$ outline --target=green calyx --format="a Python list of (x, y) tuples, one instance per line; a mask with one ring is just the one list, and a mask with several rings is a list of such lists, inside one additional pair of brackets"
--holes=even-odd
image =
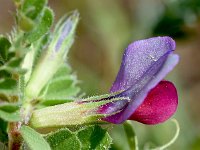
[(99, 101), (87, 101), (87, 102), (83, 100), (79, 102), (72, 102), (53, 106), (36, 110), (34, 111), (30, 120), (30, 125), (34, 128), (40, 128), (55, 127), (70, 126), (83, 125), (95, 123), (106, 123), (100, 119), (114, 114), (119, 112), (116, 112), (112, 114), (102, 114), (98, 112), (99, 107), (115, 101), (128, 100), (130, 100), (126, 97), (119, 97), (117, 98), (113, 98), (105, 100)]

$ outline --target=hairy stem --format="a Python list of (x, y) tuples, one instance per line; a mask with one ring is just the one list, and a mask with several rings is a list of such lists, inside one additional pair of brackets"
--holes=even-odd
[(9, 150), (20, 150), (23, 140), (23, 139), (19, 130), (20, 130), (22, 124), (27, 124), (29, 122), (30, 116), (32, 112), (32, 108), (33, 108), (31, 104), (29, 103), (24, 103), (22, 106), (21, 110), (21, 114), (22, 120), (21, 122), (13, 122), (9, 123), (8, 134), (9, 139), (9, 143), (8, 146)]
[(12, 122), (10, 123), (9, 124), (8, 134), (9, 140), (9, 144), (8, 146), (9, 150), (20, 150), (20, 148), (22, 144), (22, 138), (20, 133), (19, 130), (21, 126), (21, 122)]

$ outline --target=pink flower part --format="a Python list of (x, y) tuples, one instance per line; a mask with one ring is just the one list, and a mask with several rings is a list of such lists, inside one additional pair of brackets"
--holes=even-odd
[(130, 117), (129, 119), (131, 120), (135, 120), (142, 123), (147, 124), (156, 124), (161, 123), (165, 121), (171, 117), (175, 112), (177, 108), (178, 104), (178, 97), (177, 92), (175, 87), (172, 82), (166, 81), (161, 81), (157, 86), (150, 91), (144, 101)]

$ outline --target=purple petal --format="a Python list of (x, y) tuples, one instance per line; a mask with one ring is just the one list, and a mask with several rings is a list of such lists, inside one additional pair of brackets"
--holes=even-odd
[(173, 39), (169, 37), (153, 37), (155, 38), (151, 38), (143, 40), (136, 41), (132, 43), (127, 47), (123, 56), (122, 63), (119, 72), (115, 81), (112, 86), (110, 91), (113, 92), (121, 90), (125, 90), (134, 85), (155, 62), (168, 52), (170, 52), (175, 49), (175, 43)]
[(73, 26), (73, 22), (74, 24), (73, 20), (70, 19), (72, 18), (68, 18), (65, 23), (64, 22), (63, 28), (61, 32), (62, 33), (58, 40), (58, 42), (57, 42), (55, 47), (55, 51), (58, 51), (60, 48), (63, 42), (70, 32)]
[(124, 121), (130, 117), (134, 112), (142, 103), (146, 97), (149, 91), (157, 85), (175, 66), (178, 62), (179, 59), (177, 55), (173, 54), (172, 53), (175, 48), (175, 42), (171, 38), (167, 37), (159, 37), (155, 38), (152, 38), (135, 42), (128, 46), (125, 52), (120, 70), (116, 79), (111, 89), (111, 92), (122, 90), (126, 90), (117, 96), (128, 96), (131, 100), (130, 102), (126, 101), (119, 101), (108, 105), (103, 109), (104, 113), (111, 113), (116, 112), (116, 108), (124, 108), (121, 112), (106, 118), (103, 120), (114, 123), (120, 123)]
[[(60, 20), (56, 27), (54, 35), (55, 40), (57, 41), (55, 45), (55, 48), (54, 48), (56, 52), (58, 52), (62, 46), (63, 42), (64, 44), (67, 39), (69, 43), (70, 42), (69, 38), (70, 39), (73, 41), (72, 37), (70, 38), (74, 33), (75, 28), (77, 24), (79, 17), (79, 13), (77, 11), (73, 11), (75, 12), (72, 12), (72, 14), (70, 14), (66, 20), (63, 18)], [(68, 45), (64, 46), (67, 47), (67, 46)]]
[(165, 121), (171, 117), (175, 112), (177, 108), (178, 102), (178, 97), (177, 92), (175, 87), (172, 82), (166, 81), (161, 81), (157, 86), (150, 91), (144, 101), (131, 116), (129, 119), (131, 120), (135, 120), (142, 123), (147, 124), (156, 124), (161, 123)]

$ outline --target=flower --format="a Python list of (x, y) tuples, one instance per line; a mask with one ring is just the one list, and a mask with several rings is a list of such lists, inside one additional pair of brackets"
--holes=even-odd
[(175, 86), (171, 82), (167, 81), (162, 81), (165, 76), (175, 67), (179, 60), (179, 56), (173, 53), (175, 49), (175, 43), (173, 39), (169, 37), (156, 37), (142, 40), (131, 43), (127, 48), (124, 53), (121, 66), (115, 81), (111, 87), (110, 92), (123, 91), (114, 97), (128, 97), (128, 100), (118, 101), (101, 106), (98, 113), (109, 114), (114, 114), (103, 119), (104, 120), (116, 124), (121, 123), (128, 119), (135, 120), (147, 124), (155, 124), (163, 122), (168, 119), (173, 115), (176, 110), (178, 103), (178, 99), (177, 92)]
[(108, 122), (116, 124), (122, 123), (128, 119), (138, 121), (147, 124), (157, 124), (165, 121), (171, 117), (176, 111), (178, 103), (178, 98), (176, 89), (172, 82), (162, 80), (174, 67), (175, 67), (179, 60), (179, 56), (173, 53), (175, 49), (175, 43), (173, 39), (169, 37), (156, 37), (142, 40), (131, 43), (127, 48), (124, 53), (121, 66), (118, 74), (110, 90), (110, 94), (92, 97), (68, 103), (57, 105), (36, 110), (34, 110), (30, 121), (30, 125), (35, 128), (55, 127), (64, 126), (69, 126), (87, 124), (102, 122)]

